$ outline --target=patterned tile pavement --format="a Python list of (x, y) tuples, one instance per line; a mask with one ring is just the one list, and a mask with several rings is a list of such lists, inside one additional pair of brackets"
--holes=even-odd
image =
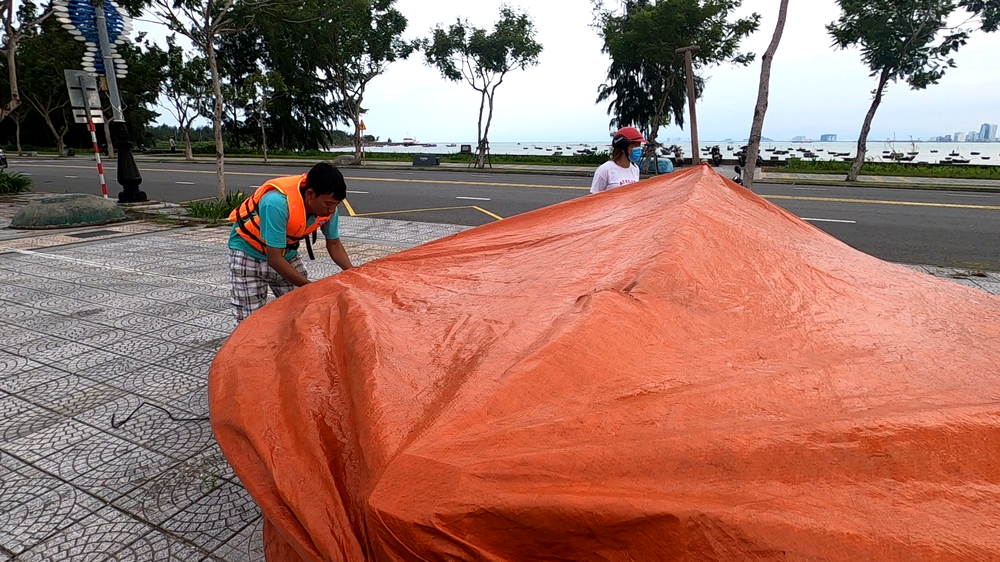
[[(233, 328), (227, 298), (225, 228), (174, 228), (152, 223), (126, 223), (90, 229), (108, 231), (99, 237), (71, 238), (73, 232), (30, 232), (6, 230), (13, 207), (0, 202), (0, 391), (0, 560), (263, 560), (261, 514), (222, 455), (204, 418), (208, 410), (206, 387), (209, 364)], [(462, 231), (465, 227), (343, 217), (341, 231), (354, 263), (363, 263), (423, 242)], [(913, 266), (925, 272), (1000, 295), (1000, 276)], [(312, 279), (337, 273), (330, 259), (307, 263)]]
[[(207, 420), (207, 378), (210, 362), (234, 326), (228, 303), (226, 228), (172, 228), (159, 224), (136, 222), (64, 231), (17, 231), (6, 228), (15, 206), (0, 202), (0, 391), (0, 560), (263, 560), (261, 514), (218, 449)], [(466, 227), (344, 217), (340, 228), (353, 262), (360, 264), (433, 239), (459, 232)], [(322, 278), (340, 271), (330, 260), (321, 257), (306, 264), (312, 278)], [(82, 238), (69, 235), (99, 231), (102, 235)]]

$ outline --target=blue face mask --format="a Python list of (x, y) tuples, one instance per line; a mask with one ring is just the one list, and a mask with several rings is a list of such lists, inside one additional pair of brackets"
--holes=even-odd
[(631, 162), (636, 164), (639, 162), (642, 155), (642, 148), (635, 148), (631, 150), (629, 157)]

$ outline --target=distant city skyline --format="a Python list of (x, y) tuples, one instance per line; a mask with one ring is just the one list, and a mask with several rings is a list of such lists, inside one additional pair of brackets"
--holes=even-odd
[(1000, 138), (997, 137), (1000, 132), (1000, 125), (988, 123), (982, 124), (978, 131), (971, 131), (967, 132), (959, 131), (953, 134), (934, 137), (930, 141), (943, 142), (1000, 142)]

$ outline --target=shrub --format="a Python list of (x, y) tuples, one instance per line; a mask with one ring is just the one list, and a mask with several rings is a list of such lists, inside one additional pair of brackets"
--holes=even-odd
[(226, 197), (221, 200), (217, 198), (195, 201), (186, 204), (189, 214), (194, 217), (208, 219), (218, 221), (227, 218), (233, 210), (246, 199), (247, 195), (242, 191), (235, 192), (227, 192)]
[(31, 178), (20, 173), (4, 173), (0, 172), (0, 194), (15, 194), (30, 191), (32, 182)]

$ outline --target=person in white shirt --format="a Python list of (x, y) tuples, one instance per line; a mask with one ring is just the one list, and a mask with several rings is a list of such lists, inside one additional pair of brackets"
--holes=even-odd
[(639, 181), (640, 173), (637, 166), (642, 154), (641, 143), (646, 142), (641, 133), (634, 127), (626, 127), (619, 130), (614, 136), (612, 142), (612, 153), (611, 160), (600, 166), (595, 173), (590, 192), (594, 194), (602, 192)]

